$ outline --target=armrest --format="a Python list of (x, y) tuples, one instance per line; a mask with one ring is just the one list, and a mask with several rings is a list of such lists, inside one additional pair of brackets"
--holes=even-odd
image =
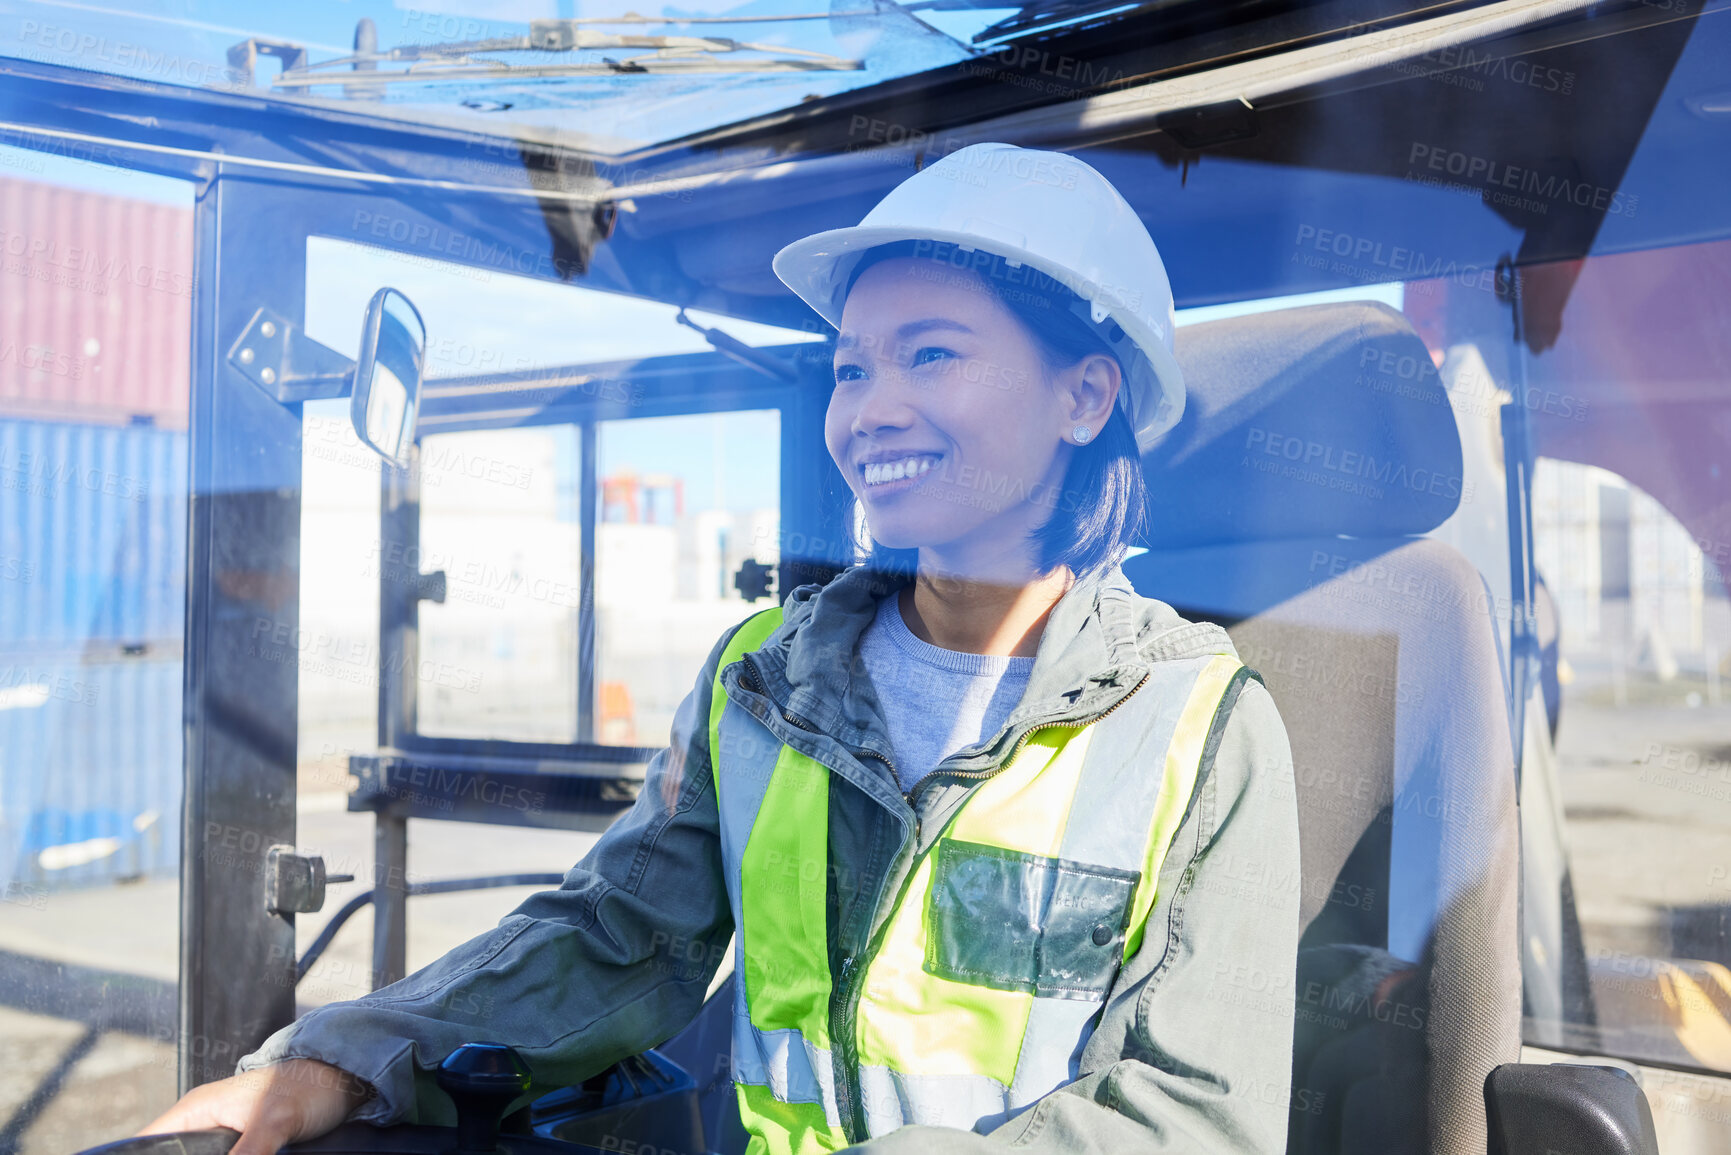
[(1660, 1155), (1650, 1107), (1639, 1085), (1627, 1072), (1617, 1067), (1573, 1064), (1504, 1064), (1494, 1069), (1486, 1079), (1485, 1090), (1490, 1155), (1544, 1155), (1551, 1151), (1565, 1151), (1575, 1155)]

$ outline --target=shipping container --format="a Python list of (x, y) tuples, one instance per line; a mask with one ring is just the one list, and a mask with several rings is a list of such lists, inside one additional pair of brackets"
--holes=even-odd
[(180, 644), (184, 618), (186, 550), (187, 434), (171, 430), (0, 419), (0, 653), (100, 655), (122, 652), (139, 657), (166, 643)]
[(178, 654), (171, 660), (150, 657), (87, 663), (11, 662), (0, 679), (0, 887), (15, 896), (144, 876), (174, 877), (178, 868), (182, 762), (181, 704), (183, 667)]
[(172, 429), (186, 429), (189, 391), (191, 295), (194, 283), (192, 208), (74, 189), (45, 182), (0, 178), (0, 416), (126, 425), (144, 423)]
[(187, 434), (159, 428), (0, 420), (0, 889), (15, 898), (64, 886), (174, 872), (177, 867), (182, 759), (181, 702), (186, 570)]

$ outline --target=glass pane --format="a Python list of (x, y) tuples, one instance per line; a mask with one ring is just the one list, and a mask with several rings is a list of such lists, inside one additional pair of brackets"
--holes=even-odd
[(747, 411), (603, 422), (599, 429), (599, 522), (596, 533), (597, 676), (595, 740), (604, 744), (657, 745), (665, 743), (674, 712), (718, 637), (753, 609), (734, 582), (747, 558), (765, 567), (778, 562), (780, 414), (774, 410)]
[[(418, 684), (419, 730), (425, 735), (565, 743), (577, 741), (579, 564), (581, 544), (575, 495), (579, 482), (579, 438), (573, 426), (477, 431), (425, 437), (420, 454), (421, 504), (419, 571), (445, 574), (444, 603), (422, 602), (420, 609), (420, 657), (434, 677)], [(413, 559), (388, 559), (405, 580), (413, 581)]]
[(5, 1141), (26, 1152), (72, 1151), (130, 1134), (175, 1098), (183, 677), (193, 216), (191, 185), (10, 148), (0, 150), (0, 541), (0, 1035), (8, 1069), (0, 1099)]
[(338, 805), (349, 790), (348, 755), (375, 748), (379, 675), (378, 572), (385, 563), (380, 549), (380, 457), (359, 440), (351, 422), (348, 398), (308, 402), (303, 409), (298, 693), (299, 699), (298, 790), (303, 807)]
[[(296, 921), (296, 951), (303, 958), (343, 904), (392, 877), (393, 865), (375, 859), (374, 816), (346, 809), (361, 770), (378, 752), (380, 690), (413, 695), (416, 722), (404, 745), (460, 740), (568, 744), (581, 740), (582, 506), (586, 469), (600, 469), (595, 492), (613, 502), (597, 514), (599, 672), (595, 689), (597, 741), (651, 745), (665, 742), (671, 715), (716, 636), (749, 609), (727, 583), (746, 556), (775, 563), (780, 418), (774, 410), (601, 422), (599, 464), (584, 461), (582, 424), (573, 422), (478, 428), (449, 406), (429, 416), (424, 389), (411, 524), (384, 530), (380, 459), (356, 438), (347, 398), (306, 403), (303, 412), (300, 591), (299, 853), (323, 856), (328, 873), (356, 876), (329, 886), (324, 909)], [(524, 394), (512, 382), (473, 384), (489, 376), (664, 354), (710, 353), (703, 337), (675, 321), (674, 307), (315, 236), (307, 239), (307, 335), (353, 357), (367, 300), (386, 284), (404, 293), (426, 320), (428, 389), (478, 390), (481, 401), (521, 419)], [(560, 875), (587, 850), (594, 833), (409, 818), (401, 879), (410, 883), (505, 873)], [(534, 888), (510, 887), (409, 898), (405, 963), (412, 970), (492, 925)], [(360, 995), (376, 986), (370, 905), (340, 930), (295, 988), (299, 1009)], [(393, 658), (381, 638), (381, 593), (397, 605), (418, 594), (414, 665)], [(692, 314), (754, 346), (811, 335)], [(645, 391), (627, 378), (577, 393), (586, 401), (641, 403)], [(620, 587), (640, 587), (632, 610)], [(431, 767), (447, 764), (425, 751), (415, 755)], [(629, 495), (621, 487), (636, 470), (640, 484)]]
[[(445, 597), (418, 602), (417, 732), (428, 737), (566, 743), (580, 740), (581, 433), (574, 424), (464, 430), (462, 417), (422, 416), (419, 461), (419, 543), (380, 542), (377, 460), (350, 430), (344, 401), (308, 404), (306, 483), (317, 502), (303, 510), (303, 573), (324, 584), (305, 587), (302, 615), (320, 623), (329, 646), (377, 664), (377, 589), (380, 572), (404, 596), (428, 575), (443, 574)], [(673, 306), (314, 236), (308, 239), (307, 335), (351, 356), (358, 351), (361, 316), (373, 292), (389, 284), (412, 300), (427, 325), (427, 376), (433, 390), (452, 380), (641, 357), (709, 351), (705, 338), (677, 321)], [(728, 567), (726, 581), (753, 550), (773, 559), (773, 529), (761, 547), (763, 509), (772, 520), (779, 494), (775, 414), (633, 420), (638, 433), (602, 435), (623, 447), (617, 468), (687, 469), (703, 461), (678, 533), (732, 533), (726, 554), (681, 564)], [(596, 685), (598, 717), (608, 714), (607, 733), (664, 731), (683, 692), (649, 687), (643, 679), (672, 672), (689, 688), (685, 652), (699, 643), (676, 631), (666, 636), (678, 656), (666, 670), (645, 656), (654, 646), (645, 638), (608, 686)], [(691, 312), (689, 316), (752, 345), (812, 339), (813, 335)], [(624, 379), (578, 390), (588, 400), (642, 402), (643, 387)], [(623, 560), (601, 568), (614, 582), (651, 576)], [(711, 605), (741, 602), (717, 573), (703, 579), (718, 590)], [(334, 722), (303, 722), (302, 751), (322, 749), (328, 740), (305, 729)], [(597, 535), (600, 556), (633, 531), (606, 528)], [(350, 692), (331, 718), (372, 708)], [(339, 694), (322, 656), (313, 673), (328, 693)], [(631, 690), (654, 704), (634, 723)], [(337, 630), (330, 615), (344, 617), (359, 634)], [(734, 506), (709, 508), (712, 491)], [(486, 386), (510, 401), (511, 385)], [(711, 467), (718, 435), (728, 444)], [(695, 570), (679, 580), (695, 591)], [(700, 434), (681, 432), (695, 420)]]
[(1731, 986), (1731, 843), (1731, 708), (1722, 686), (1731, 627), (1726, 591), (1685, 527), (1653, 497), (1607, 468), (1543, 459), (1535, 477), (1534, 516), (1538, 566), (1555, 601), (1561, 644), (1555, 673), (1560, 696), (1556, 752), (1573, 882), (1604, 1047), (1612, 1054), (1731, 1071), (1731, 1052), (1716, 1046), (1702, 1024), (1711, 1022)]
[[(355, 437), (347, 399), (307, 403), (303, 437), (298, 852), (322, 857), (329, 875), (353, 874), (354, 881), (330, 883), (322, 912), (299, 915), (296, 922), (296, 956), (302, 958), (347, 902), (393, 876), (374, 856), (374, 815), (349, 811), (351, 756), (376, 752), (380, 665), (379, 590), (412, 588), (422, 572), (448, 575), (445, 604), (421, 602), (421, 655), (412, 678), (425, 732), (571, 740), (575, 707), (575, 667), (568, 648), (560, 663), (543, 663), (534, 671), (564, 693), (533, 697), (538, 687), (512, 679), (530, 660), (523, 652), (498, 661), (492, 640), (536, 642), (538, 631), (512, 632), (524, 619), (511, 613), (569, 618), (574, 611), (556, 604), (527, 575), (532, 569), (510, 545), (542, 546), (556, 525), (571, 525), (574, 500), (567, 492), (559, 507), (568, 519), (546, 524), (535, 515), (546, 504), (532, 483), (558, 489), (556, 460), (572, 431), (566, 426), (546, 430), (505, 430), (428, 437), (421, 454), (423, 505), (419, 553), (381, 545), (379, 458)], [(424, 882), (477, 874), (561, 873), (587, 850), (595, 835), (409, 819), (404, 882)], [(409, 904), (405, 961), (412, 971), (495, 923), (537, 886), (414, 897)], [(378, 986), (373, 972), (373, 921), (368, 905), (333, 938), (294, 989), (299, 1010), (361, 996)], [(493, 560), (519, 558), (516, 570), (498, 568)], [(511, 715), (512, 703), (525, 700), (533, 707)], [(560, 564), (575, 573), (574, 552)]]

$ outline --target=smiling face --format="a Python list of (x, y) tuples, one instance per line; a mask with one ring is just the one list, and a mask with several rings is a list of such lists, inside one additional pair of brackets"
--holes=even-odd
[(873, 265), (859, 277), (844, 306), (834, 364), (836, 383), (826, 417), (826, 441), (832, 457), (863, 507), (872, 536), (887, 548), (920, 548), (920, 566), (978, 578), (1024, 579), (1034, 571), (1030, 535), (1057, 507), (1078, 423), (1098, 434), (1116, 397), (1120, 371), (1110, 356), (1090, 356), (1065, 369), (1049, 367), (1034, 336), (973, 271), (921, 258), (892, 258)]

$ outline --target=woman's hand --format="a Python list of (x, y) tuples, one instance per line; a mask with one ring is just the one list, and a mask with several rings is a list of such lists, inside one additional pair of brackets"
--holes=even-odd
[(226, 1127), (242, 1133), (229, 1155), (275, 1155), (281, 1145), (318, 1136), (334, 1128), (373, 1093), (370, 1085), (335, 1066), (309, 1059), (292, 1059), (194, 1088), (168, 1110), (140, 1131), (140, 1135)]

